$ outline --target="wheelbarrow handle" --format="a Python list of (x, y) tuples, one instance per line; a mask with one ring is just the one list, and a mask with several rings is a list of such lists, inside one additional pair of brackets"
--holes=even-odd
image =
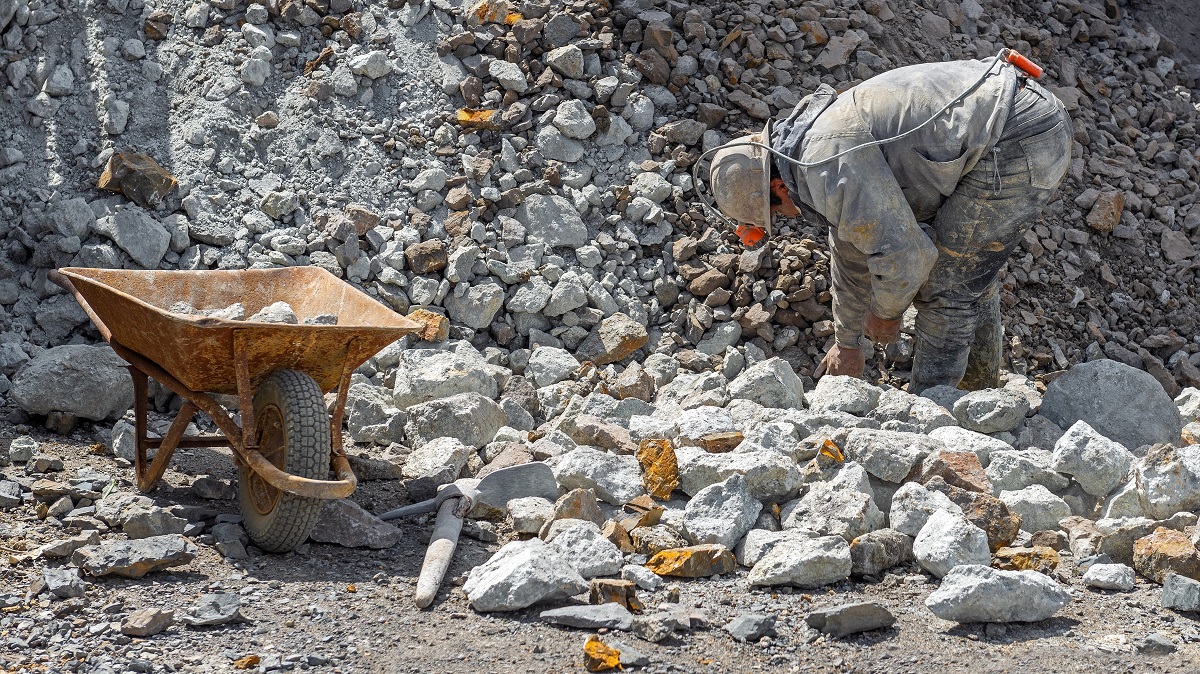
[(85, 298), (75, 287), (70, 278), (58, 271), (59, 270), (48, 270), (47, 279), (71, 293), (77, 302), (88, 316), (106, 342), (112, 343), (112, 333), (92, 308)]

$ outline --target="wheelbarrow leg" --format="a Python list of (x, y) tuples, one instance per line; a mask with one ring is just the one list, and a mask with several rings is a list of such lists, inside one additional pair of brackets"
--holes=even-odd
[[(185, 401), (165, 436), (161, 440), (156, 441), (148, 437), (148, 376), (135, 367), (129, 366), (134, 385), (135, 397), (135, 475), (138, 489), (143, 492), (149, 492), (154, 488), (162, 477), (191, 420), (200, 409), (190, 401)], [(153, 461), (148, 459), (149, 450), (157, 448)]]

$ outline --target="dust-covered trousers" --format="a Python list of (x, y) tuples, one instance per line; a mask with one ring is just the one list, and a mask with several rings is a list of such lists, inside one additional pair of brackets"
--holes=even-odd
[[(1072, 130), (1069, 118), (1058, 99), (1031, 81), (1019, 92), (1002, 136), (987, 156), (962, 178), (952, 194), (945, 200), (930, 223), (921, 224), (938, 249), (938, 260), (914, 299), (917, 312), (915, 349), (910, 391), (916, 393), (939, 384), (974, 390), (998, 386), (1003, 337), (1000, 316), (998, 272), (1061, 182), (1070, 163)], [(829, 238), (835, 262), (833, 273), (860, 277), (866, 273), (866, 257), (832, 233)]]

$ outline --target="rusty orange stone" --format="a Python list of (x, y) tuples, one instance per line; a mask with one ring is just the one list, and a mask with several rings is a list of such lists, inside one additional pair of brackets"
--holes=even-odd
[(144, 208), (153, 208), (178, 184), (176, 179), (152, 158), (146, 154), (129, 152), (113, 152), (97, 184), (99, 189), (122, 193), (128, 198)]
[(1152, 534), (1139, 539), (1134, 543), (1133, 558), (1133, 567), (1139, 574), (1161, 584), (1171, 571), (1193, 579), (1200, 580), (1200, 552), (1186, 534), (1159, 526)]
[(942, 450), (929, 455), (922, 464), (915, 469), (918, 473), (916, 481), (923, 484), (935, 476), (940, 476), (950, 485), (975, 492), (992, 494), (992, 486), (976, 454), (969, 451), (956, 451)]
[(678, 465), (671, 441), (664, 439), (646, 439), (641, 442), (636, 455), (643, 469), (643, 483), (647, 493), (656, 498), (663, 499), (668, 499), (673, 491), (679, 486)]
[(630, 554), (634, 552), (634, 545), (629, 533), (622, 523), (615, 521), (607, 521), (602, 528), (602, 535), (614, 544), (624, 554)]
[(587, 670), (593, 672), (605, 671), (620, 667), (619, 661), (620, 651), (605, 644), (597, 637), (593, 635), (586, 640), (584, 647), (584, 665)]
[(994, 553), (992, 567), (1003, 570), (1021, 571), (1030, 570), (1035, 571), (1048, 575), (1052, 573), (1061, 561), (1057, 551), (1049, 547), (1037, 546), (1035, 547), (1003, 547)]
[(723, 545), (715, 544), (700, 545), (664, 550), (657, 553), (644, 565), (658, 575), (690, 578), (705, 577), (717, 574), (732, 573), (736, 568), (736, 561), (731, 551)]
[(1096, 200), (1086, 218), (1087, 225), (1094, 230), (1103, 233), (1111, 233), (1120, 222), (1124, 207), (1124, 193), (1120, 191), (1102, 193)]
[(499, 129), (499, 125), (494, 122), (493, 119), (497, 111), (495, 110), (481, 110), (466, 108), (462, 108), (457, 111), (456, 116), (457, 122), (465, 128), (493, 130)]
[(408, 315), (409, 318), (423, 325), (420, 336), (423, 341), (435, 343), (444, 341), (448, 338), (449, 320), (441, 314), (423, 309), (417, 309)]

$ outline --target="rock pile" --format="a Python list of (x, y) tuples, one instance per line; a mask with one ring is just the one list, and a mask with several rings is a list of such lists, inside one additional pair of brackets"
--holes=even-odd
[[(1193, 88), (1199, 73), (1186, 54), (1131, 12), (1110, 14), (1098, 0), (1013, 5), (996, 0), (911, 4), (872, 0), (805, 4), (728, 2), (699, 6), (667, 0), (628, 0), (612, 4), (487, 0), (456, 6), (424, 0), (412, 3), (165, 2), (148, 19), (127, 6), (101, 31), (76, 13), (47, 9), (0, 14), (8, 63), (4, 70), (6, 135), (0, 139), (4, 247), (0, 251), (0, 396), (27, 361), (81, 332), (92, 336), (85, 314), (44, 277), (46, 269), (65, 265), (138, 268), (225, 269), (312, 264), (331, 270), (403, 313), (418, 305), (446, 312), (456, 334), (520, 374), (536, 346), (560, 348), (599, 365), (692, 347), (703, 357), (725, 358), (728, 346), (747, 343), (807, 376), (831, 334), (827, 255), (816, 223), (783, 223), (767, 246), (747, 251), (700, 212), (688, 170), (701, 151), (783, 113), (822, 81), (843, 88), (887, 69), (918, 61), (989, 56), (1007, 45), (1047, 66), (1046, 83), (1068, 104), (1076, 124), (1072, 167), (1061, 195), (1027, 234), (1002, 280), (1013, 371), (1034, 374), (1107, 357), (1146, 371), (1174, 397), (1182, 387), (1200, 385), (1194, 274), (1200, 214), (1192, 211), (1198, 169)], [(903, 366), (912, 348), (908, 337), (889, 352), (889, 362)], [(90, 53), (108, 75), (95, 83), (79, 54)], [(155, 158), (126, 147), (170, 148)], [(12, 395), (28, 413), (45, 411)]]

